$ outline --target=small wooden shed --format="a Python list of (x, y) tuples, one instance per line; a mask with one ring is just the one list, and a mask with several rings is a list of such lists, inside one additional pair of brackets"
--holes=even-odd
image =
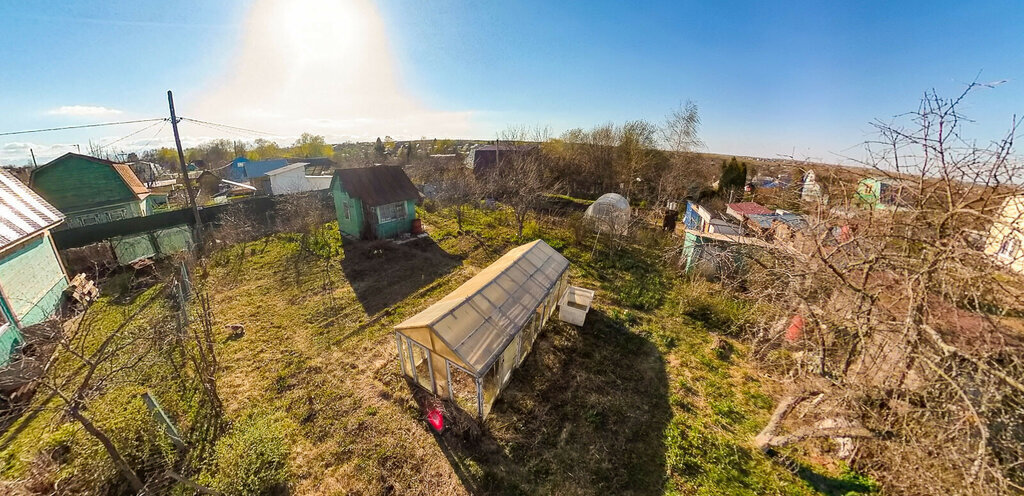
[(507, 385), (513, 370), (521, 364), (531, 348), (541, 329), (556, 309), (561, 296), (568, 286), (569, 261), (541, 239), (513, 249), (441, 300), (396, 326), (396, 343), (402, 372), (414, 382), (440, 396), (453, 399), (460, 407), (483, 418), (487, 415), (501, 390)]
[(412, 231), (413, 223), (416, 217), (415, 205), (419, 198), (419, 192), (400, 166), (374, 166), (370, 167), (335, 170), (331, 185), (331, 190), (335, 205), (340, 230), (343, 234), (362, 239), (376, 239), (393, 238)]

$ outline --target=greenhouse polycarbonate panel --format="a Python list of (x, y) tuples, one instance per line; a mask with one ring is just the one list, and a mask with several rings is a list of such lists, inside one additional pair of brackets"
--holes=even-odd
[(568, 269), (569, 263), (564, 257), (541, 240), (515, 248), (441, 300), (395, 327), (399, 329), (417, 327), (428, 327), (464, 361), (463, 365), (479, 376), (489, 364), (494, 362), (508, 343), (531, 322), (534, 313), (557, 288), (559, 280)]

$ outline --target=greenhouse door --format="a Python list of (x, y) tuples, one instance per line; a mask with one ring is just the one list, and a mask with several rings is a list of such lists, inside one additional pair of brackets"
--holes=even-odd
[(446, 365), (448, 369), (448, 385), (450, 398), (461, 408), (465, 411), (476, 414), (479, 410), (477, 385), (475, 378), (466, 370), (446, 360)]
[(430, 350), (408, 338), (405, 338), (406, 346), (411, 367), (412, 376), (418, 384), (436, 394), (436, 387), (434, 383), (434, 379), (432, 363), (430, 359)]

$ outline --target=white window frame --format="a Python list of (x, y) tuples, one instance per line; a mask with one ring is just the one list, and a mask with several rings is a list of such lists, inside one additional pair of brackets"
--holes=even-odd
[(1020, 248), (1021, 242), (1018, 236), (1020, 234), (1016, 231), (1013, 231), (1003, 238), (996, 255), (1005, 260), (1013, 260)]
[(407, 213), (404, 201), (377, 206), (378, 223), (382, 224), (407, 219)]

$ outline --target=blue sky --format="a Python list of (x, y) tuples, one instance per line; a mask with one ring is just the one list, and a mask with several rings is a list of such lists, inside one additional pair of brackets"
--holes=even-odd
[[(162, 116), (166, 111), (164, 92), (173, 88), (181, 115), (266, 131), (284, 141), (309, 129), (335, 140), (360, 139), (386, 134), (401, 138), (457, 136), (488, 139), (509, 125), (549, 126), (556, 134), (566, 129), (640, 118), (660, 122), (670, 109), (689, 98), (698, 104), (703, 120), (703, 137), (710, 152), (770, 156), (789, 154), (839, 162), (841, 154), (857, 156), (856, 144), (868, 137), (870, 121), (914, 109), (923, 91), (932, 88), (951, 97), (973, 79), (1007, 82), (973, 94), (964, 110), (977, 122), (968, 130), (981, 140), (994, 139), (1006, 128), (1013, 113), (1024, 113), (1024, 53), (1019, 48), (1024, 9), (1018, 2), (646, 2), (635, 7), (622, 2), (519, 2), (417, 1), (238, 0), (219, 2), (81, 1), (68, 6), (57, 2), (8, 2), (0, 6), (0, 131)], [(26, 145), (53, 156), (72, 143), (110, 142), (145, 125), (68, 132), (0, 137), (0, 161), (23, 163)], [(253, 139), (258, 136), (183, 125), (186, 143), (218, 136)], [(121, 143), (134, 147), (165, 143), (170, 133), (158, 126)]]

